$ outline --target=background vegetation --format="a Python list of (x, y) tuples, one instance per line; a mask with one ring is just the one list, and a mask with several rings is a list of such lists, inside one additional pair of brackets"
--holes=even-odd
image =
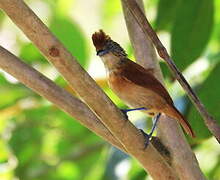
[[(92, 180), (111, 179), (126, 179), (133, 180), (150, 179), (137, 162), (121, 152), (107, 144), (101, 139), (85, 128), (56, 107), (21, 84), (9, 75), (1, 71), (0, 78), (0, 179), (5, 180), (15, 179), (28, 180), (74, 180), (88, 179)], [(220, 0), (147, 0), (145, 4), (147, 15), (165, 45), (169, 50), (178, 67), (183, 71), (186, 77), (194, 88), (209, 111), (220, 122), (220, 85), (219, 81), (220, 67)], [(51, 30), (79, 60), (81, 65), (93, 76), (100, 85), (119, 107), (124, 107), (123, 103), (108, 89), (105, 78), (104, 68), (99, 58), (95, 56), (95, 51), (91, 41), (91, 34), (101, 28), (109, 34), (127, 50), (129, 57), (133, 58), (131, 46), (129, 42), (121, 7), (119, 0), (108, 1), (102, 0), (25, 0), (28, 4)], [(218, 144), (208, 131), (201, 118), (178, 84), (174, 80), (164, 62), (160, 62), (167, 87), (173, 98), (177, 107), (183, 112), (196, 132), (197, 138), (189, 141), (197, 157), (203, 172), (208, 179), (215, 180), (220, 179), (220, 152)], [(45, 59), (32, 44), (10, 20), (0, 11), (0, 44), (43, 73), (58, 84), (74, 94), (68, 85), (59, 74)], [(128, 115), (139, 128), (151, 127), (151, 123), (143, 114), (134, 112)]]

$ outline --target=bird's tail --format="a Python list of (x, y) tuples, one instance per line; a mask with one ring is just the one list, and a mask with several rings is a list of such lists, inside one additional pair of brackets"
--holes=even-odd
[(177, 120), (178, 120), (178, 121), (187, 133), (188, 134), (192, 137), (194, 138), (195, 136), (195, 134), (192, 129), (189, 123), (188, 122), (178, 110), (173, 106), (174, 107), (166, 109), (164, 113), (169, 116)]

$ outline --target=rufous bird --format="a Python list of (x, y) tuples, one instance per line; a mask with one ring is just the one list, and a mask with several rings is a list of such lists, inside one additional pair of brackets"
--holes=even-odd
[(123, 48), (117, 43), (115, 42), (107, 35), (101, 30), (99, 32), (95, 32), (92, 36), (93, 43), (96, 49), (97, 54), (102, 60), (105, 66), (108, 76), (108, 83), (110, 87), (120, 99), (124, 101), (127, 105), (136, 108), (132, 110), (142, 110), (152, 117), (156, 117), (156, 120), (151, 131), (149, 138), (151, 137), (154, 130), (157, 122), (159, 118), (160, 114), (164, 114), (176, 120), (181, 124), (184, 129), (190, 136), (195, 137), (195, 135), (190, 125), (180, 112), (176, 109), (172, 100), (169, 94), (165, 88), (154, 76), (151, 71), (134, 62), (127, 58), (127, 55)]

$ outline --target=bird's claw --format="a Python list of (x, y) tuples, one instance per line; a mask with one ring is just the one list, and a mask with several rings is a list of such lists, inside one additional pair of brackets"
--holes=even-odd
[(152, 138), (153, 133), (155, 129), (159, 119), (161, 115), (161, 113), (158, 113), (156, 117), (155, 116), (155, 121), (153, 122), (153, 126), (150, 133), (149, 134), (145, 133), (141, 128), (140, 130), (141, 132), (144, 136), (146, 140), (144, 145), (144, 149), (146, 149), (149, 143), (151, 138)]
[(128, 120), (128, 118), (127, 111), (123, 109), (120, 109), (126, 119)]
[[(155, 129), (159, 118), (161, 114), (162, 113), (158, 113), (156, 117), (155, 118), (155, 123), (154, 121), (152, 129), (150, 133), (150, 134), (145, 133), (141, 128), (140, 130), (144, 137), (145, 138), (144, 149), (146, 149), (152, 137), (153, 133)], [(124, 115), (127, 120), (128, 118), (127, 112), (131, 111), (142, 110), (147, 110), (147, 108), (143, 107), (139, 108), (131, 109), (120, 109), (121, 111)]]
[(145, 139), (144, 146), (144, 151), (146, 149), (149, 143), (152, 136), (152, 133), (148, 134), (146, 133), (141, 129), (139, 129), (143, 135)]

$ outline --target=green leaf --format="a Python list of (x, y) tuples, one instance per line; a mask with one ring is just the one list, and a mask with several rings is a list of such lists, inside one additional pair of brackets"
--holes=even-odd
[(2, 86), (6, 86), (10, 84), (7, 80), (4, 75), (0, 73), (0, 85)]
[(0, 108), (13, 104), (18, 100), (29, 96), (32, 95), (32, 92), (27, 88), (20, 84), (10, 84), (8, 85), (0, 85), (0, 100), (1, 98), (0, 104)]
[(182, 2), (177, 11), (176, 18), (173, 27), (171, 37), (171, 50), (172, 56), (176, 63), (178, 67), (182, 70), (184, 69), (194, 61), (201, 55), (205, 48), (207, 44), (211, 34), (213, 26), (213, 17), (214, 11), (213, 4), (213, 0), (186, 0)]
[(112, 0), (110, 1), (103, 1), (101, 11), (101, 20), (104, 26), (109, 27), (111, 27), (112, 23), (118, 20), (117, 17), (120, 13), (121, 13), (122, 9), (120, 1), (116, 0)]
[(80, 170), (78, 166), (73, 162), (69, 161), (65, 161), (67, 162), (63, 162), (58, 166), (57, 171), (59, 178), (62, 179), (68, 180), (79, 179), (80, 177)]
[(215, 0), (214, 3), (214, 7), (215, 9), (214, 14), (215, 24), (213, 30), (212, 37), (211, 41), (212, 40), (211, 48), (215, 50), (217, 54), (218, 51), (219, 53), (220, 43), (220, 32), (219, 34), (220, 30), (220, 13), (219, 9), (220, 5), (220, 1), (219, 0)]
[(159, 62), (160, 67), (163, 75), (165, 78), (168, 78), (172, 77), (172, 74), (170, 70), (165, 62)]
[(0, 11), (0, 26), (2, 26), (5, 16), (6, 15), (2, 12), (4, 11)]
[(63, 87), (67, 86), (68, 83), (66, 82), (64, 78), (60, 75), (55, 79), (55, 83), (59, 86)]
[(27, 63), (32, 64), (34, 62), (48, 63), (46, 59), (44, 57), (35, 46), (31, 43), (26, 43), (28, 44), (24, 44), (21, 49), (20, 52), (20, 53), (19, 57), (27, 62)]
[(165, 30), (170, 27), (170, 26), (173, 22), (175, 18), (177, 11), (178, 8), (182, 1), (183, 0), (171, 0), (173, 1), (167, 0), (159, 0), (158, 6), (157, 9), (157, 13), (155, 27), (156, 25), (156, 30)]
[(74, 56), (76, 57), (80, 64), (84, 67), (88, 64), (88, 54), (86, 44), (86, 40), (81, 30), (77, 24), (75, 23), (69, 18), (65, 16), (66, 17), (60, 17), (54, 16), (51, 22), (50, 28), (52, 31), (57, 37), (73, 55)]
[[(200, 99), (205, 106), (208, 111), (218, 122), (220, 125), (220, 110), (219, 112), (220, 104), (220, 100), (219, 96), (220, 88), (218, 81), (219, 83), (220, 67), (220, 62), (213, 70), (200, 89), (197, 93), (198, 93)], [(194, 107), (191, 107), (189, 114), (187, 119), (190, 120), (190, 124), (192, 125), (193, 129), (195, 132), (197, 137), (201, 139), (206, 138), (211, 136), (210, 132), (209, 131), (204, 123), (204, 121), (200, 115)]]
[(141, 168), (140, 167), (137, 161), (132, 159), (130, 160), (131, 162), (131, 167), (128, 174), (128, 177), (130, 177), (129, 180), (138, 180), (136, 179), (141, 180), (145, 180), (147, 175), (147, 173)]
[(38, 127), (38, 123), (35, 123), (31, 121), (28, 123), (24, 122), (24, 123), (19, 124), (13, 132), (13, 136), (11, 138), (9, 142), (11, 147), (13, 150), (19, 161), (19, 165), (18, 170), (19, 171), (23, 173), (24, 171), (22, 168), (30, 163), (31, 160), (37, 158), (39, 155), (40, 150), (41, 146), (42, 133), (40, 128)]

